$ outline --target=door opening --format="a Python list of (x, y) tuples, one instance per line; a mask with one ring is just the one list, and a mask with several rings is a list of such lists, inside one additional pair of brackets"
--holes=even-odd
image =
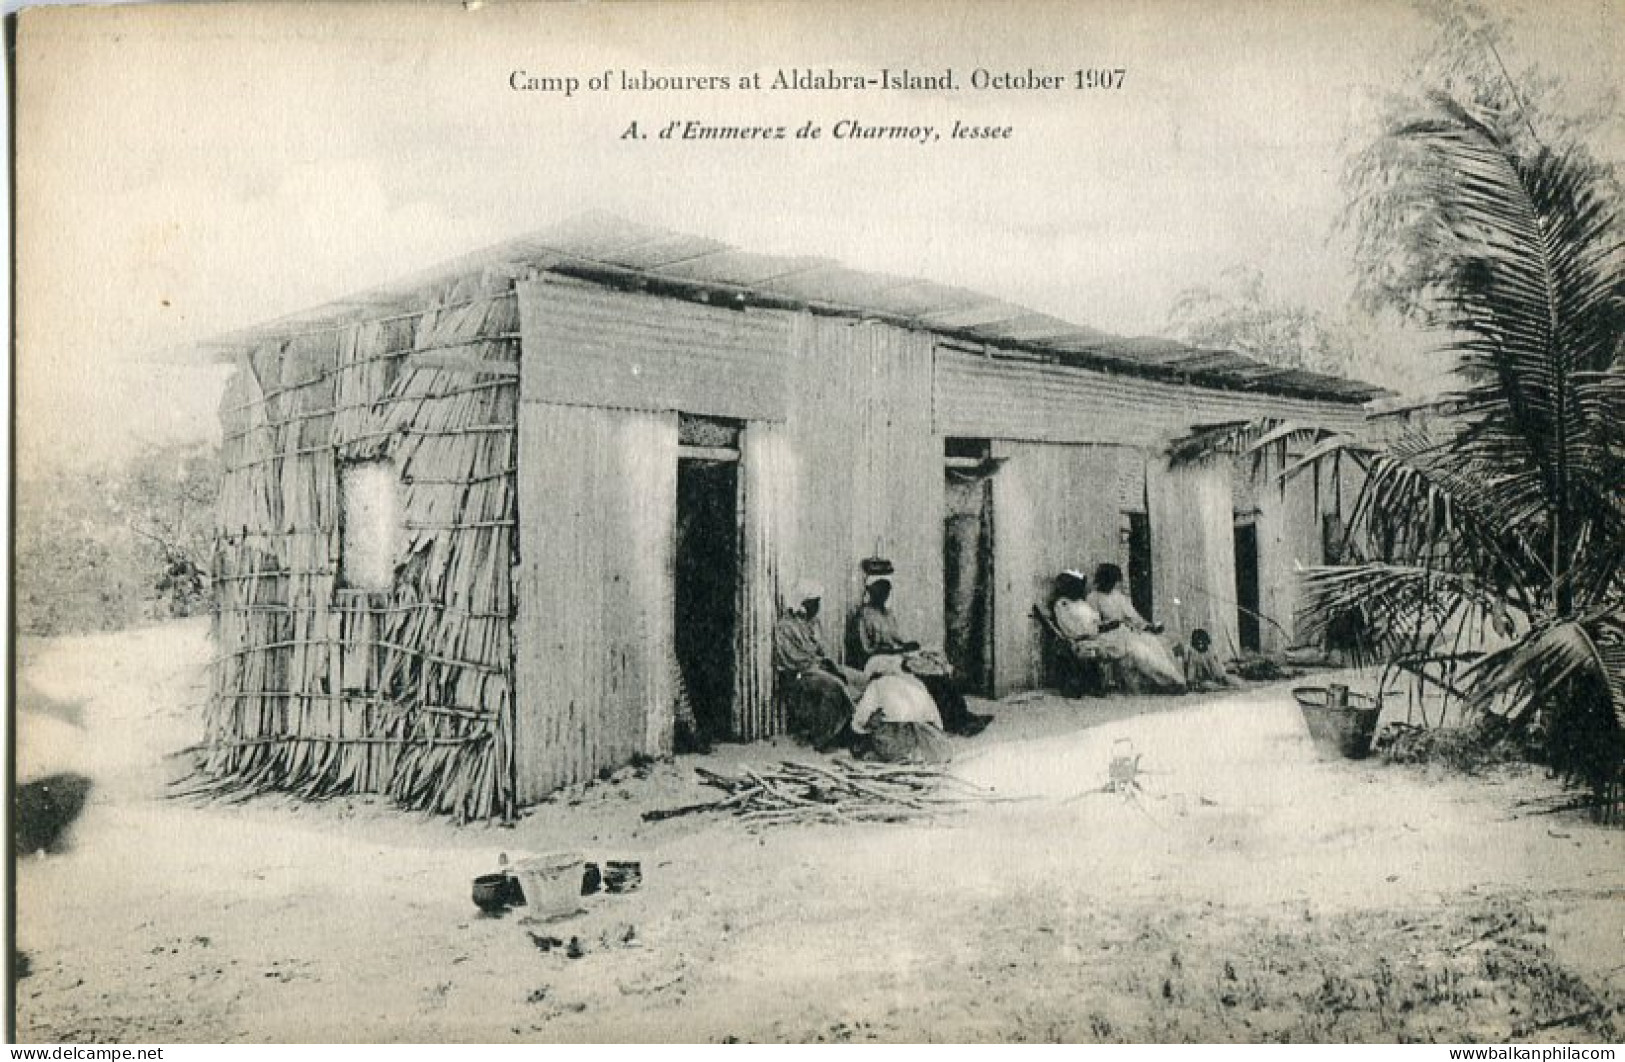
[(1151, 530), (1148, 514), (1143, 512), (1126, 512), (1125, 516), (1127, 525), (1128, 565), (1127, 577), (1129, 593), (1135, 610), (1146, 620), (1154, 622), (1153, 570)]
[(1234, 539), (1238, 626), (1240, 645), (1243, 651), (1257, 652), (1261, 650), (1259, 560), (1257, 524), (1249, 519), (1244, 522), (1236, 522), (1234, 529)]
[[(732, 737), (732, 706), (734, 683), (737, 605), (740, 581), (738, 465), (719, 448), (683, 446), (678, 460), (674, 581), (674, 648), (701, 742)], [(683, 456), (700, 452), (704, 457)]]
[(970, 692), (986, 696), (992, 693), (994, 671), (993, 606), (993, 522), (992, 481), (994, 467), (988, 440), (948, 439), (945, 445), (946, 476), (944, 541), (945, 653)]

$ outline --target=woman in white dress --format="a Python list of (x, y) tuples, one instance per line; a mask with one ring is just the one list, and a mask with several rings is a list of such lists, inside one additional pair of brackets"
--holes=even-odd
[(1162, 628), (1148, 623), (1137, 611), (1122, 586), (1122, 572), (1118, 565), (1107, 563), (1096, 568), (1093, 589), (1085, 600), (1100, 618), (1100, 642), (1121, 648), (1122, 656), (1118, 664), (1120, 672), (1128, 683), (1164, 692), (1184, 692), (1187, 688), (1182, 668), (1170, 650), (1158, 636)]

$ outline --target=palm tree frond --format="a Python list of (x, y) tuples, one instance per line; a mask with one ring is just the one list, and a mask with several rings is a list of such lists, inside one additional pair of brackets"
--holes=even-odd
[[(1326, 428), (1294, 422), (1281, 421), (1261, 434), (1241, 451), (1241, 455), (1248, 456), (1265, 452), (1271, 445), (1302, 443), (1314, 444), (1335, 433)], [(1267, 422), (1259, 422), (1260, 426)]]
[(1544, 150), (1525, 158), (1492, 126), (1449, 100), (1440, 100), (1438, 114), (1400, 129), (1401, 136), (1423, 145), (1432, 161), (1437, 238), (1446, 249), (1446, 322), (1460, 338), (1452, 345), (1462, 370), (1482, 384), (1470, 396), (1477, 425), (1472, 443), (1484, 456), (1497, 456), (1509, 473), (1538, 485), (1555, 515), (1556, 549), (1562, 550), (1577, 508), (1572, 479), (1616, 422), (1591, 414), (1595, 401), (1612, 402), (1614, 386), (1597, 388), (1585, 402), (1576, 373), (1607, 371), (1618, 358), (1620, 329), (1625, 323), (1625, 248), (1615, 207), (1596, 169), (1575, 154)]
[(1575, 675), (1588, 672), (1601, 675), (1602, 667), (1595, 643), (1582, 624), (1572, 619), (1553, 623), (1506, 647), (1486, 655), (1473, 669), (1470, 677), (1471, 705), (1483, 709), (1502, 697), (1508, 702), (1510, 716), (1521, 717), (1538, 705), (1547, 693), (1560, 687)]

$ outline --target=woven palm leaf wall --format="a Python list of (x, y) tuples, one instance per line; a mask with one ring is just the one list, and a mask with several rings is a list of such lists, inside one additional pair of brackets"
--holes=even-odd
[[(417, 309), (265, 341), (243, 357), (224, 403), (224, 473), (217, 509), (215, 647), (204, 769), (207, 789), (237, 792), (280, 790), (315, 797), (361, 792), (387, 793), (405, 806), (447, 812), (464, 819), (514, 814), (511, 590), (515, 521), (514, 453), (519, 351), (517, 307), (506, 277), (472, 277), (427, 294)], [(393, 566), (384, 586), (346, 586), (341, 478), (346, 467), (378, 462), (396, 477)]]

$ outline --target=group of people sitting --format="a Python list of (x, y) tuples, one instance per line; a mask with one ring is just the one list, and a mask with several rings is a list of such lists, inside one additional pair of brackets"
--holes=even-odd
[(853, 647), (858, 668), (843, 666), (825, 649), (819, 616), (824, 594), (820, 585), (808, 581), (797, 585), (775, 631), (773, 659), (779, 692), (784, 702), (791, 734), (822, 750), (844, 747), (861, 756), (891, 761), (944, 762), (951, 754), (944, 733), (972, 736), (984, 730), (992, 717), (971, 712), (954, 669), (942, 653), (905, 638), (890, 607), (892, 573), (889, 564), (879, 564), (866, 572), (863, 603), (854, 621)]
[[(972, 736), (985, 729), (992, 717), (970, 712), (961, 683), (944, 654), (905, 637), (890, 606), (893, 573), (889, 563), (867, 564), (863, 602), (854, 620), (850, 657), (859, 667), (843, 666), (826, 650), (820, 617), (824, 593), (819, 583), (797, 584), (774, 632), (773, 663), (791, 734), (823, 751), (846, 747), (857, 755), (886, 760), (947, 761), (951, 751), (944, 733)], [(1093, 590), (1088, 577), (1073, 569), (1059, 574), (1050, 611), (1054, 630), (1074, 663), (1110, 673), (1113, 684), (1131, 692), (1181, 692), (1210, 684), (1231, 684), (1205, 630), (1193, 630), (1189, 645), (1172, 648), (1163, 640), (1164, 628), (1141, 617), (1124, 588), (1121, 568), (1108, 562), (1095, 569)]]
[(1077, 570), (1065, 570), (1056, 579), (1052, 615), (1055, 629), (1074, 663), (1093, 668), (1105, 667), (1111, 671), (1117, 685), (1132, 693), (1141, 691), (1179, 693), (1207, 684), (1230, 685), (1229, 679), (1205, 629), (1193, 629), (1189, 645), (1174, 650), (1163, 640), (1164, 627), (1146, 621), (1138, 612), (1124, 588), (1122, 570), (1115, 564), (1105, 563), (1096, 567), (1093, 591), (1086, 576)]

